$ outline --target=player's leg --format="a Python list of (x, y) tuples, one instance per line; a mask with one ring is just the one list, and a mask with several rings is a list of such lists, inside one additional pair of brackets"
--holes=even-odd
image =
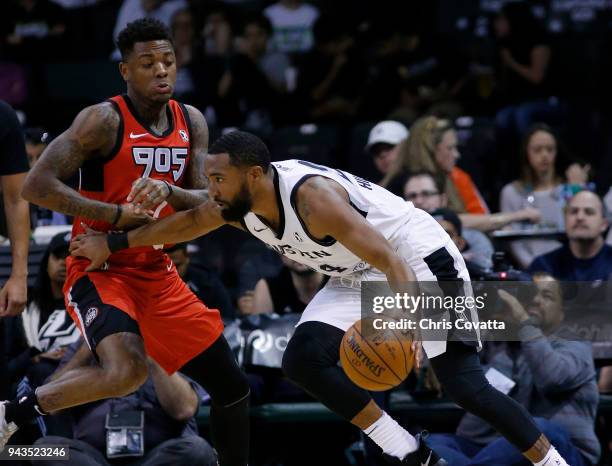
[[(145, 381), (147, 376), (146, 359), (142, 338), (139, 334), (137, 324), (129, 316), (118, 309), (100, 303), (98, 307), (99, 321), (86, 330), (87, 341), (98, 358), (100, 365), (77, 367), (65, 373), (57, 379), (38, 388), (35, 393), (8, 402), (0, 408), (0, 444), (2, 441), (2, 431), (14, 430), (39, 415), (106, 398), (122, 397), (134, 391)], [(7, 441), (9, 435), (5, 435)]]
[(298, 326), (284, 353), (283, 360), (283, 369), (287, 377), (332, 410), (359, 428), (375, 442), (379, 445), (390, 461), (403, 464), (427, 464), (431, 466), (447, 465), (418, 438), (414, 437), (404, 429), (372, 400), (368, 392), (355, 385), (338, 365), (340, 344), (344, 333), (341, 329), (322, 322), (308, 321)]
[(250, 392), (247, 378), (240, 369), (225, 337), (221, 334), (213, 344), (182, 367), (181, 371), (199, 383), (211, 395), (211, 431), (214, 446), (218, 454), (221, 466), (244, 466), (248, 463), (249, 441), (249, 400)]
[(448, 395), (458, 404), (468, 411), (480, 417), (490, 424), (518, 449), (535, 465), (553, 464), (562, 466), (567, 464), (537, 426), (526, 409), (516, 401), (495, 389), (488, 381), (485, 376), (475, 347), (467, 345), (461, 342), (450, 341), (444, 354), (431, 358), (430, 362), (438, 379)]

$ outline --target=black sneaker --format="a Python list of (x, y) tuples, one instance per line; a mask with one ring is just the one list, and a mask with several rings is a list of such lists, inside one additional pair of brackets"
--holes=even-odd
[(426, 433), (416, 435), (415, 437), (418, 443), (418, 449), (415, 451), (409, 454), (401, 461), (397, 458), (383, 453), (383, 457), (390, 465), (405, 466), (448, 466), (447, 461), (439, 456), (435, 451), (428, 447), (424, 440)]

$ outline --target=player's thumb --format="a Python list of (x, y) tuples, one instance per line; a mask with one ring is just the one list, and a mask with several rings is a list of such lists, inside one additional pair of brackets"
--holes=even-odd
[(91, 272), (99, 269), (100, 268), (100, 264), (96, 262), (92, 261), (90, 263), (85, 270), (87, 272)]

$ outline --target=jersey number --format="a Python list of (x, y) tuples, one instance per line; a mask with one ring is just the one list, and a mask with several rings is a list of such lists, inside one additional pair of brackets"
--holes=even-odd
[(142, 147), (134, 147), (132, 151), (134, 160), (137, 165), (144, 165), (145, 167), (142, 177), (149, 177), (153, 169), (158, 173), (166, 173), (171, 172), (175, 183), (179, 180), (185, 169), (188, 152), (188, 148)]

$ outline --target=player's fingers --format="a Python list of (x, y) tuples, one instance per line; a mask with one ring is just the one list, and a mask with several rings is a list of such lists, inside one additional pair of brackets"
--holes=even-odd
[(0, 292), (0, 316), (4, 317), (5, 315), (6, 317), (7, 302), (8, 294), (6, 288), (3, 288)]
[(97, 270), (100, 268), (101, 264), (99, 261), (96, 261), (92, 260), (85, 270), (87, 272), (89, 272)]
[(127, 202), (132, 202), (132, 201), (137, 194), (146, 186), (148, 178), (139, 178), (133, 182), (131, 190), (127, 198)]

